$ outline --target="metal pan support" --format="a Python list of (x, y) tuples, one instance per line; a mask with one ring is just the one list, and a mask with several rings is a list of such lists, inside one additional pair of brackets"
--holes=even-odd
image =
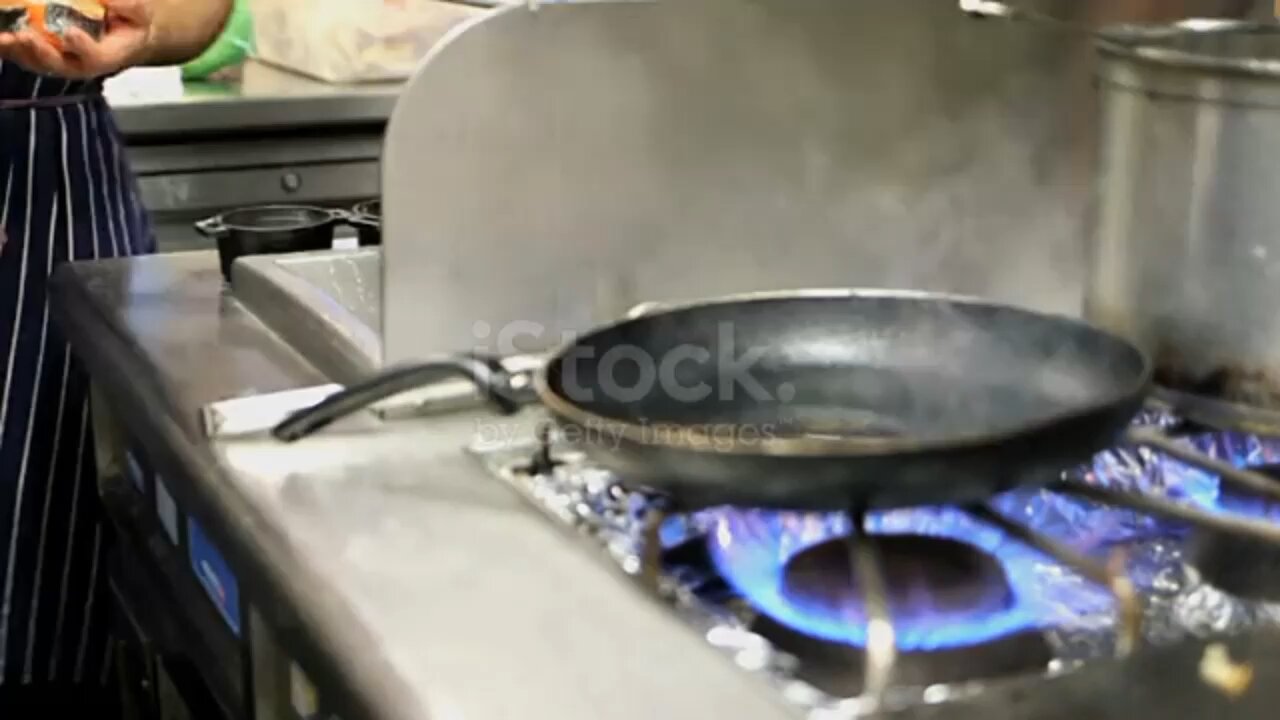
[[(1110, 590), (1115, 598), (1117, 610), (1117, 656), (1125, 656), (1135, 651), (1141, 641), (1143, 610), (1141, 600), (1118, 555), (1105, 565), (1005, 516), (987, 504), (967, 508), (969, 514), (1080, 574), (1084, 578)], [(864, 513), (852, 513), (854, 531), (850, 537), (850, 558), (869, 621), (865, 651), (864, 698), (878, 708), (892, 683), (893, 669), (898, 656), (883, 570), (873, 544), (863, 530)], [(1208, 533), (1228, 535), (1280, 548), (1280, 527), (1266, 522), (1209, 512), (1154, 496), (1065, 481), (1049, 487), (1053, 491), (1110, 506), (1184, 522)], [(1127, 434), (1130, 444), (1147, 447), (1206, 472), (1217, 475), (1223, 483), (1245, 493), (1280, 500), (1280, 482), (1259, 473), (1240, 469), (1186, 448), (1153, 428), (1136, 428)]]
[[(867, 625), (863, 672), (863, 699), (878, 709), (893, 686), (894, 670), (899, 656), (885, 572), (876, 544), (865, 531), (866, 510), (856, 508), (849, 511), (852, 530), (848, 541), (849, 561), (857, 591), (862, 596)], [(964, 508), (975, 519), (1038, 551), (1090, 581), (1109, 590), (1115, 599), (1117, 615), (1116, 656), (1124, 657), (1135, 651), (1141, 642), (1143, 611), (1142, 599), (1124, 569), (1123, 558), (1118, 554), (1104, 564), (1005, 516), (989, 505), (977, 505)], [(1051, 491), (1102, 504), (1187, 523), (1205, 532), (1227, 535), (1280, 548), (1280, 526), (1261, 521), (1209, 512), (1154, 496), (1065, 481), (1049, 486)], [(1145, 447), (1219, 477), (1221, 482), (1243, 493), (1280, 500), (1280, 482), (1256, 472), (1242, 469), (1188, 449), (1155, 428), (1137, 427), (1125, 434), (1128, 444)], [(657, 593), (661, 574), (659, 528), (675, 509), (659, 500), (646, 516), (642, 540), (640, 578), (644, 585)], [(543, 444), (550, 439), (543, 434)]]

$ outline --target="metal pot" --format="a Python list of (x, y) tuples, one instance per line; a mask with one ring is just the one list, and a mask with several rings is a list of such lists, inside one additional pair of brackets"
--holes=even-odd
[(247, 255), (286, 253), (330, 249), (333, 245), (335, 226), (349, 220), (349, 214), (344, 211), (301, 205), (270, 205), (235, 209), (195, 223), (196, 231), (216, 240), (222, 272), (225, 278), (230, 279), (232, 265), (237, 258)]
[(359, 246), (377, 246), (381, 244), (381, 229), (382, 217), (380, 200), (369, 200), (356, 205), (347, 221), (357, 229)]
[(1280, 434), (1280, 25), (1197, 20), (1177, 24), (1182, 31), (1157, 38), (1121, 27), (1112, 29), (1099, 42), (1100, 144), (1095, 221), (1086, 284), (1085, 315), (1091, 322), (1129, 338), (1149, 353), (1156, 365), (1156, 382), (1177, 411), (1195, 422), (1268, 434)]

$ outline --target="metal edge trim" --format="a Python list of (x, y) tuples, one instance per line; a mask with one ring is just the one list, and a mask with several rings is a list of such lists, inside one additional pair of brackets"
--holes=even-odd
[[(335, 710), (346, 716), (383, 718), (387, 720), (418, 720), (425, 715), (405, 681), (384, 658), (380, 662), (375, 639), (356, 628), (362, 627), (353, 608), (341, 602), (302, 564), (284, 572), (291, 554), (283, 542), (263, 543), (254, 538), (251, 525), (265, 531), (261, 517), (249, 502), (221, 488), (219, 483), (176, 484), (171, 489), (190, 513), (208, 517), (211, 510), (228, 522), (207, 525), (214, 539), (255, 593), (257, 609), (274, 624), (279, 642), (296, 657), (311, 660), (316, 679), (336, 691)], [(92, 377), (116, 381), (103, 387), (131, 387), (131, 398), (120, 392), (107, 393), (144, 424), (154, 442), (148, 449), (153, 463), (179, 466), (188, 475), (217, 478), (226, 474), (211, 452), (192, 445), (170, 412), (154, 413), (155, 408), (165, 405), (149, 381), (123, 371), (128, 359), (140, 360), (107, 317), (74, 281), (74, 265), (66, 265), (50, 280), (50, 308), (74, 348), (75, 338), (93, 334), (101, 340), (92, 354), (82, 355)], [(259, 532), (261, 536), (272, 537), (272, 532)]]
[(1207, 18), (1192, 18), (1169, 25), (1156, 27), (1137, 25), (1117, 25), (1100, 30), (1095, 44), (1102, 54), (1131, 60), (1155, 66), (1211, 73), (1222, 73), (1255, 77), (1280, 78), (1280, 60), (1264, 60), (1249, 58), (1224, 58), (1208, 54), (1144, 45), (1142, 41), (1168, 37), (1172, 31), (1191, 34), (1237, 33), (1260, 34), (1280, 34), (1280, 23), (1270, 23), (1246, 20)]

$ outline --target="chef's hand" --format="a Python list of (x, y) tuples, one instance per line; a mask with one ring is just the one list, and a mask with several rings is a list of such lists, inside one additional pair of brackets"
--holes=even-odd
[(150, 0), (101, 0), (106, 11), (104, 35), (98, 41), (78, 28), (68, 29), (60, 48), (38, 32), (29, 29), (16, 33), (0, 33), (0, 58), (12, 61), (34, 73), (71, 79), (91, 79), (110, 75), (143, 61), (148, 48), (152, 29)]

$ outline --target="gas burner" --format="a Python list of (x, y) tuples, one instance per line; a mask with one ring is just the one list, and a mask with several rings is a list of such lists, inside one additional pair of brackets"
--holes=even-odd
[[(1280, 440), (1227, 433), (1201, 434), (1160, 415), (1137, 424), (1181, 436), (1172, 452), (1166, 435), (1156, 451), (1128, 446), (1112, 448), (1047, 487), (1016, 490), (971, 507), (912, 507), (869, 513), (855, 527), (851, 514), (720, 507), (676, 514), (564, 445), (551, 446), (544, 428), (537, 443), (473, 448), (487, 467), (557, 523), (567, 524), (617, 563), (628, 577), (658, 594), (676, 613), (743, 669), (763, 677), (814, 720), (854, 695), (911, 704), (910, 716), (945, 699), (948, 708), (969, 689), (995, 691), (991, 680), (1019, 677), (1037, 686), (1052, 668), (1077, 666), (1200, 636), (1280, 624), (1274, 605), (1240, 602), (1240, 596), (1280, 597), (1280, 572), (1262, 574), (1280, 561), (1258, 561), (1260, 548), (1280, 546), (1280, 498), (1260, 488), (1267, 478), (1230, 476), (1230, 469), (1280, 463)], [(896, 654), (868, 641), (867, 614), (891, 624)], [(1195, 581), (1188, 560), (1197, 546), (1202, 575), (1225, 593)], [(850, 581), (854, 573), (870, 590), (863, 599)], [(932, 691), (939, 685), (955, 685), (959, 693)]]
[(1255, 540), (1217, 532), (1202, 532), (1192, 537), (1188, 560), (1205, 581), (1219, 590), (1244, 599), (1266, 602), (1280, 602), (1280, 549), (1259, 545)]
[[(1038, 627), (1036, 609), (1026, 600), (1033, 594), (1035, 554), (966, 514), (952, 509), (923, 509), (871, 515), (866, 523), (877, 546), (898, 648), (903, 653), (935, 651), (981, 645)], [(850, 529), (847, 515), (724, 510), (717, 513), (709, 539), (710, 553), (718, 571), (753, 608), (802, 634), (841, 645), (865, 647), (867, 627), (851, 580), (851, 558), (847, 541)]]
[[(1037, 632), (1023, 632), (978, 645), (941, 650), (912, 652), (899, 655), (893, 669), (893, 683), (899, 687), (926, 687), (934, 685), (984, 680), (1045, 671), (1055, 658), (1045, 637)], [(761, 614), (750, 623), (751, 631), (768, 640), (775, 649), (796, 658), (794, 676), (833, 697), (850, 698), (859, 696), (863, 691), (865, 652), (862, 648), (821, 639), (797, 631)]]
[[(1280, 523), (1280, 503), (1271, 498), (1262, 497), (1235, 490), (1228, 486), (1220, 486), (1216, 502), (1216, 510)], [(1276, 483), (1280, 485), (1280, 465), (1269, 464), (1250, 468), (1255, 471), (1271, 478), (1276, 478)]]
[[(1245, 537), (1229, 533), (1201, 530), (1192, 534), (1188, 556), (1189, 561), (1206, 581), (1218, 589), (1244, 599), (1267, 602), (1280, 602), (1280, 548)], [(1221, 512), (1275, 522), (1280, 521), (1280, 504), (1268, 499), (1250, 496), (1222, 487), (1216, 500), (1216, 508)], [(1280, 476), (1280, 467), (1269, 465), (1253, 469), (1273, 477)]]
[[(871, 537), (883, 569), (889, 611), (896, 624), (911, 624), (917, 619), (931, 623), (964, 624), (1010, 610), (1016, 602), (1003, 568), (997, 560), (971, 545), (950, 539), (917, 535), (882, 535)], [(863, 593), (855, 583), (852, 570), (850, 541), (846, 538), (835, 538), (802, 550), (787, 561), (783, 571), (782, 594), (793, 604), (825, 615), (843, 617), (849, 623), (864, 624), (867, 620), (863, 605)]]

